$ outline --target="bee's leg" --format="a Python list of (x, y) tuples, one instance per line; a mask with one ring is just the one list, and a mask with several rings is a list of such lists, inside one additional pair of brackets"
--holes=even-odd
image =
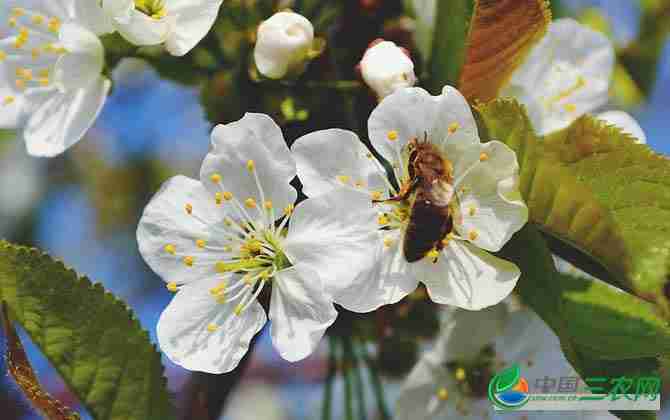
[(400, 192), (395, 196), (385, 200), (373, 200), (373, 203), (380, 203), (395, 202), (404, 201), (408, 199), (409, 195), (411, 195), (414, 191), (418, 185), (420, 181), (420, 177), (416, 177), (410, 182), (412, 183), (407, 184), (402, 187)]

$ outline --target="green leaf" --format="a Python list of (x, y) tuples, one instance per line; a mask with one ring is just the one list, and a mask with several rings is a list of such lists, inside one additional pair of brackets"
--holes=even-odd
[(496, 376), (495, 391), (497, 393), (503, 392), (515, 386), (519, 380), (520, 376), (520, 367), (516, 364), (504, 370)]
[[(658, 302), (670, 316), (670, 306), (663, 290), (670, 274), (670, 161), (666, 156), (658, 155), (645, 145), (636, 144), (633, 138), (613, 126), (609, 126), (590, 116), (584, 116), (567, 129), (551, 135), (542, 142), (544, 156), (559, 163), (562, 169), (576, 177), (580, 183), (591, 190), (597, 202), (604, 206), (608, 219), (616, 226), (617, 235), (609, 242), (592, 242), (586, 250), (602, 256), (604, 265), (617, 269), (616, 276), (625, 278), (637, 295)], [(617, 249), (616, 253), (606, 251), (611, 248)]]
[[(625, 261), (620, 258), (625, 252), (624, 243), (618, 228), (609, 212), (585, 183), (561, 165), (557, 159), (544, 156), (543, 145), (537, 138), (525, 113), (525, 109), (514, 100), (508, 99), (500, 99), (476, 106), (483, 139), (494, 139), (504, 142), (516, 152), (520, 168), (520, 190), (529, 208), (530, 221), (536, 224), (545, 232), (580, 249), (612, 270), (613, 275), (623, 272)], [(619, 275), (617, 279), (621, 287), (631, 289), (630, 282), (625, 276)]]
[[(654, 314), (652, 306), (631, 295), (594, 280), (572, 277), (557, 273), (549, 250), (539, 231), (531, 225), (527, 225), (502, 249), (501, 255), (517, 264), (521, 270), (522, 274), (516, 289), (524, 302), (534, 309), (559, 337), (564, 354), (583, 379), (598, 376), (642, 376), (658, 375), (658, 355), (667, 354), (670, 343), (670, 333), (667, 325)], [(615, 413), (621, 418), (656, 418), (652, 413), (650, 417), (630, 417), (625, 413)]]
[(34, 249), (18, 246), (2, 241), (0, 245), (0, 299), (6, 302), (15, 321), (22, 326), (95, 419), (154, 419), (158, 420), (174, 418), (159, 353), (151, 343), (148, 335), (125, 304), (103, 289), (101, 285), (94, 284), (45, 254)]
[(431, 90), (435, 93), (439, 93), (444, 85), (456, 86), (460, 77), (461, 70), (465, 62), (469, 29), (474, 9), (475, 0), (451, 0), (437, 2), (434, 32), (432, 43), (431, 64)]

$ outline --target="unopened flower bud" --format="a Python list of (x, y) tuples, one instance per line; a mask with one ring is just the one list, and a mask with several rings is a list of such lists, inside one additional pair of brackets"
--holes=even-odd
[(392, 42), (388, 41), (377, 41), (372, 43), (364, 55), (360, 65), (361, 74), (364, 80), (377, 95), (381, 99), (391, 94), (399, 89), (413, 86), (416, 82), (416, 77), (414, 73), (414, 65), (407, 52)]
[(290, 73), (294, 75), (301, 73), (310, 57), (314, 41), (314, 30), (310, 21), (299, 14), (289, 11), (283, 11), (275, 14), (258, 26), (257, 41), (254, 51), (254, 58), (259, 72), (268, 78), (279, 79)]

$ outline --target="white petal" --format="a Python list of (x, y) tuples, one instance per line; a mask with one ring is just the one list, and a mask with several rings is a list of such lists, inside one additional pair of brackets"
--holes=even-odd
[(104, 49), (102, 44), (98, 37), (92, 32), (82, 26), (72, 23), (67, 23), (62, 25), (59, 34), (59, 39), (62, 45), (68, 51), (64, 55), (60, 57), (55, 66), (55, 82), (60, 85), (66, 90), (83, 88), (93, 83), (100, 77), (104, 64)]
[[(528, 210), (521, 197), (518, 187), (518, 175), (519, 169), (515, 153), (506, 145), (497, 141), (492, 141), (482, 145), (480, 151), (489, 158), (478, 163), (467, 175), (461, 185), (466, 190), (459, 198), (462, 223), (456, 223), (455, 228), (462, 237), (466, 238), (479, 247), (494, 252), (499, 251), (512, 235), (522, 228), (528, 220)], [(469, 236), (473, 234), (474, 240)]]
[(301, 269), (305, 267), (317, 273), (324, 283), (329, 294), (337, 295), (339, 290), (350, 286), (355, 279), (374, 266), (378, 241), (376, 218), (377, 214), (368, 194), (346, 189), (339, 189), (330, 193), (305, 200), (296, 207), (290, 222), (288, 236), (282, 246), (290, 261)]
[(334, 299), (336, 303), (351, 311), (363, 313), (372, 311), (382, 306), (397, 303), (417, 288), (418, 282), (403, 255), (402, 248), (402, 236), (400, 230), (392, 230), (390, 231), (378, 231), (379, 237), (376, 248), (376, 257), (377, 263), (369, 270), (362, 272), (349, 286), (340, 289)]
[(389, 41), (382, 41), (369, 48), (365, 53), (360, 63), (361, 69), (361, 74), (364, 80), (377, 95), (379, 98), (383, 98), (400, 89), (413, 86), (416, 82), (416, 77), (414, 73), (414, 64), (408, 55), (394, 43)]
[(409, 88), (398, 91), (384, 99), (373, 111), (368, 122), (370, 140), (375, 149), (387, 160), (391, 163), (398, 163), (400, 152), (403, 147), (413, 138), (423, 139), (426, 134), (431, 142), (444, 148), (446, 153), (450, 155), (461, 153), (462, 149), (479, 142), (478, 132), (474, 118), (467, 102), (456, 89), (446, 86), (440, 96), (432, 96), (422, 88)]
[(444, 249), (436, 264), (424, 259), (411, 265), (418, 278), (426, 285), (429, 295), (434, 302), (451, 305), (470, 310), (478, 310), (499, 303), (512, 292), (520, 276), (520, 272), (517, 266), (512, 263), (494, 256), (468, 243), (453, 239)]
[[(202, 280), (183, 287), (176, 295), (161, 315), (157, 325), (157, 334), (160, 348), (173, 362), (187, 369), (217, 374), (228, 372), (236, 368), (241, 359), (247, 351), (251, 340), (262, 328), (266, 322), (266, 315), (259, 303), (254, 302), (238, 316), (234, 314), (235, 304), (219, 304), (208, 291), (222, 281), (216, 278)], [(216, 325), (216, 329), (213, 333), (207, 329), (210, 324)]]
[[(429, 357), (423, 357), (418, 362), (403, 385), (397, 401), (394, 419), (399, 420), (425, 420), (461, 418), (461, 414), (456, 412), (454, 403), (450, 401), (459, 398), (457, 384), (444, 366), (435, 362)], [(443, 401), (438, 398), (438, 393), (443, 387), (450, 393), (450, 400)]]
[(135, 10), (134, 0), (102, 0), (102, 7), (106, 15), (108, 16), (117, 23), (126, 24), (130, 21), (132, 12)]
[[(241, 120), (229, 124), (216, 126), (211, 135), (213, 148), (204, 160), (200, 174), (202, 182), (214, 193), (224, 189), (232, 193), (235, 198), (242, 202), (248, 198), (253, 198), (261, 209), (263, 201), (271, 201), (277, 212), (275, 217), (279, 218), (283, 209), (296, 201), (297, 193), (289, 183), (296, 175), (295, 163), (285, 142), (280, 129), (268, 115), (247, 113)], [(257, 187), (254, 174), (247, 169), (248, 161), (254, 161), (255, 170), (263, 190), (263, 197)], [(212, 182), (211, 174), (221, 174), (223, 187)]]
[(471, 311), (458, 308), (449, 308), (436, 345), (431, 352), (436, 359), (445, 363), (451, 361), (466, 361), (478, 357), (481, 351), (487, 346), (493, 344), (495, 338), (501, 334), (507, 323), (508, 319), (507, 304), (501, 303), (478, 311)]
[(296, 140), (291, 147), (292, 154), (295, 158), (298, 176), (302, 183), (304, 194), (311, 197), (326, 193), (340, 187), (345, 186), (371, 192), (376, 191), (386, 197), (388, 188), (383, 180), (385, 175), (374, 157), (353, 132), (339, 129), (331, 129), (310, 133)]
[(166, 40), (166, 48), (172, 55), (179, 56), (183, 56), (199, 43), (210, 30), (217, 16), (223, 0), (193, 0), (187, 1), (181, 0), (173, 1), (166, 1), (165, 6), (169, 14), (174, 15), (175, 19)]
[(317, 346), (329, 326), (335, 321), (337, 314), (332, 301), (328, 299), (319, 275), (304, 266), (299, 271), (296, 266), (278, 272), (273, 279), (273, 288), (269, 316), (272, 322), (271, 327), (272, 342), (284, 359), (293, 362), (303, 359), (311, 354)]
[(639, 124), (630, 114), (622, 111), (609, 111), (598, 114), (596, 118), (604, 121), (611, 125), (613, 125), (628, 134), (635, 138), (636, 142), (642, 144), (646, 144), (646, 136)]
[(77, 89), (63, 93), (59, 93), (54, 90), (34, 90), (26, 94), (26, 101), (30, 103), (30, 108), (35, 110), (29, 116), (23, 133), (28, 153), (34, 156), (51, 157), (58, 155), (79, 141), (93, 124), (100, 112), (106, 100), (111, 84), (108, 79), (101, 77), (85, 88)]
[[(99, 1), (83, 0), (75, 0), (75, 20), (94, 32), (98, 35), (114, 32), (114, 28), (109, 17), (106, 13)], [(119, 3), (119, 0), (114, 0), (114, 3)]]
[(127, 18), (119, 19), (114, 21), (115, 26), (119, 32), (126, 40), (135, 45), (140, 46), (145, 46), (161, 44), (166, 40), (170, 28), (173, 23), (174, 17), (168, 15), (159, 19), (155, 19), (145, 14), (138, 10), (132, 9)]
[[(196, 240), (201, 239), (206, 241), (208, 245), (224, 247), (225, 235), (214, 226), (225, 217), (223, 210), (216, 206), (213, 195), (198, 181), (181, 176), (169, 179), (154, 196), (146, 207), (138, 225), (137, 238), (140, 252), (149, 266), (167, 282), (186, 283), (214, 275), (214, 263), (221, 257), (218, 253), (199, 248), (196, 244)], [(196, 262), (190, 267), (183, 263), (183, 256), (192, 256)], [(187, 214), (186, 204), (192, 205), (192, 215)], [(165, 249), (167, 245), (174, 246), (174, 254)]]
[(541, 136), (565, 128), (580, 116), (597, 108), (607, 101), (609, 84), (613, 69), (615, 57), (613, 47), (607, 37), (571, 19), (560, 19), (552, 22), (546, 36), (531, 52), (525, 62), (514, 74), (507, 88), (501, 92), (501, 96), (515, 96), (530, 109), (529, 115), (536, 130)]
[(290, 71), (303, 65), (312, 46), (314, 35), (314, 30), (310, 21), (304, 17), (296, 13), (288, 11), (283, 11), (275, 14), (260, 24), (257, 33), (257, 40), (254, 49), (254, 59), (259, 72), (269, 78), (278, 79), (283, 77)]
[[(4, 72), (4, 67), (0, 66), (0, 128), (5, 129), (14, 129), (18, 127), (19, 123), (19, 118), (22, 106), (23, 97), (16, 95), (14, 91), (8, 88), (4, 83), (5, 79), (3, 74)], [(10, 104), (2, 104), (2, 101), (9, 97), (13, 98), (13, 102)]]

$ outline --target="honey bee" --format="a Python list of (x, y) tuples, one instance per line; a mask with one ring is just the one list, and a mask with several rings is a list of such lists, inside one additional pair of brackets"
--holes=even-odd
[(422, 141), (415, 138), (408, 143), (409, 160), (408, 169), (409, 178), (408, 182), (404, 183), (398, 195), (387, 201), (408, 201), (410, 205), (409, 223), (405, 235), (403, 245), (403, 251), (406, 261), (411, 263), (421, 260), (433, 249), (440, 250), (444, 247), (443, 241), (452, 231), (454, 227), (454, 210), (451, 205), (454, 196), (453, 181), (453, 166), (432, 143), (428, 142), (426, 133)]

